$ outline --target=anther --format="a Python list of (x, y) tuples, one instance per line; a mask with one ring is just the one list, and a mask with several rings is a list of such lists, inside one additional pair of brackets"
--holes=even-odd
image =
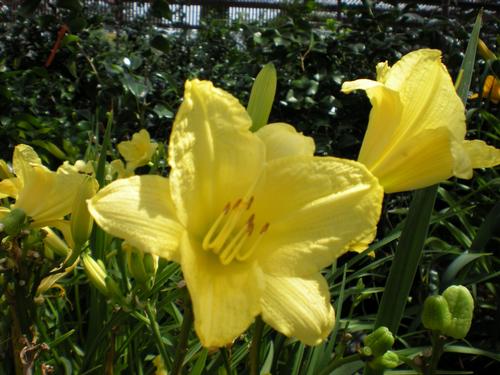
[(254, 198), (255, 197), (251, 196), (247, 204), (247, 209), (248, 211), (251, 207), (253, 203), (254, 199)]

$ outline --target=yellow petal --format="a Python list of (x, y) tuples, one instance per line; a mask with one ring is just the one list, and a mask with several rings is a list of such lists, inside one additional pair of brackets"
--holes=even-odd
[(202, 237), (227, 203), (244, 197), (257, 179), (263, 167), (265, 158), (265, 148), (259, 137), (249, 131), (251, 120), (243, 106), (230, 94), (213, 86), (211, 82), (194, 80), (186, 82), (184, 99), (175, 120), (169, 146), (169, 162), (172, 168), (170, 176), (172, 195), (180, 220), (191, 232)]
[(470, 161), (466, 154), (462, 151), (459, 143), (451, 140), (448, 129), (444, 128), (424, 130), (410, 140), (391, 149), (391, 155), (375, 168), (372, 171), (378, 178), (386, 193), (398, 192), (417, 189), (432, 185), (445, 180), (454, 175), (454, 149), (457, 158), (464, 157), (461, 164), (463, 173), (471, 172)]
[(270, 224), (268, 231), (263, 237), (257, 256), (259, 263), (267, 273), (281, 275), (309, 275), (329, 265), (338, 257), (352, 248), (359, 250), (367, 245), (373, 239), (381, 208), (383, 191), (376, 178), (361, 164), (354, 161), (327, 157), (295, 157), (278, 159), (269, 163), (263, 183), (256, 192), (254, 203), (255, 207), (255, 221), (259, 228), (261, 218), (265, 218)]
[(24, 185), (25, 174), (31, 170), (31, 166), (37, 165), (42, 166), (41, 160), (31, 146), (20, 144), (15, 147), (13, 157), (13, 168), (16, 175), (19, 178), (20, 186)]
[(274, 124), (269, 124), (259, 129), (256, 134), (264, 143), (266, 147), (266, 161), (288, 156), (301, 155), (313, 156), (315, 149), (314, 140), (310, 137), (305, 136), (295, 130), (294, 126), (284, 123), (272, 123)]
[(500, 164), (500, 149), (488, 145), (484, 142), (479, 140), (473, 140), (471, 141), (464, 141), (463, 145), (465, 149), (471, 160), (472, 168), (485, 168), (494, 167)]
[(192, 299), (196, 332), (203, 346), (208, 347), (221, 347), (230, 344), (251, 325), (254, 319), (261, 311), (260, 302), (264, 286), (264, 276), (255, 263), (244, 263), (234, 262), (226, 266), (222, 265), (217, 256), (209, 252), (204, 251), (199, 243), (193, 238), (185, 234), (181, 243), (181, 265), (188, 289)]
[(0, 181), (0, 199), (3, 198), (8, 197), (17, 198), (19, 189), (19, 182), (17, 178), (13, 177)]
[(156, 143), (151, 142), (149, 133), (144, 128), (138, 132), (133, 134), (131, 141), (124, 141), (118, 144), (117, 149), (127, 162), (127, 169), (132, 170), (140, 166), (146, 165), (151, 159), (157, 147)]
[(334, 326), (335, 320), (334, 311), (330, 301), (328, 284), (319, 273), (307, 278), (266, 276), (266, 287), (262, 301), (262, 316), (264, 321), (278, 331), (289, 337), (295, 337), (307, 345), (317, 345), (328, 336)]
[[(470, 176), (472, 172), (470, 161), (461, 144), (465, 135), (465, 118), (463, 105), (456, 93), (450, 76), (441, 61), (441, 51), (423, 49), (407, 54), (391, 68), (383, 67), (378, 68), (381, 82), (368, 84), (362, 80), (363, 84), (348, 83), (346, 92), (358, 88), (365, 89), (373, 105), (368, 127), (358, 160), (366, 165), (374, 175), (378, 177), (387, 192), (417, 189), (437, 183), (454, 175), (462, 177)], [(431, 155), (441, 158), (425, 167), (431, 160)], [(448, 146), (447, 150), (433, 150), (436, 146)], [(419, 169), (411, 171), (417, 165)]]
[(38, 225), (37, 222), (43, 222), (60, 219), (69, 214), (78, 188), (85, 176), (77, 174), (68, 175), (60, 174), (47, 170), (44, 166), (33, 164), (35, 165), (23, 166), (24, 184), (23, 188), (20, 190), (14, 207), (23, 209), (34, 221), (33, 225)]
[(178, 248), (182, 227), (178, 224), (173, 205), (171, 201), (169, 183), (167, 179), (159, 176), (146, 175), (117, 180), (100, 191), (92, 199), (88, 201), (89, 211), (99, 226), (112, 235), (126, 240), (131, 245), (141, 250), (155, 254), (169, 260), (178, 261), (179, 257)]
[(360, 79), (352, 82), (345, 82), (342, 86), (342, 91), (348, 93), (354, 90), (365, 90), (370, 100), (372, 107), (370, 114), (369, 122), (359, 155), (358, 160), (366, 166), (373, 172), (374, 168), (384, 160), (385, 154), (389, 153), (394, 144), (394, 139), (395, 135), (402, 130), (401, 123), (401, 118), (403, 107), (397, 92), (385, 86), (378, 82), (364, 79)]
[(0, 159), (0, 180), (6, 179), (14, 177), (14, 176), (6, 162), (4, 160)]

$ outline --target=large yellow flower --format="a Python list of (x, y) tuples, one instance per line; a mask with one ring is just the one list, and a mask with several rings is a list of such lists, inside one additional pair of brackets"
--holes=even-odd
[(256, 133), (250, 132), (251, 118), (235, 98), (206, 81), (193, 80), (186, 83), (184, 100), (176, 117), (169, 145), (169, 161), (171, 169), (170, 179), (149, 175), (117, 180), (99, 192), (89, 203), (90, 212), (101, 227), (137, 248), (180, 263), (193, 303), (196, 332), (205, 347), (219, 347), (229, 344), (249, 326), (259, 313), (269, 325), (288, 336), (293, 336), (308, 344), (317, 344), (328, 335), (334, 325), (334, 312), (330, 302), (328, 286), (319, 271), (349, 249), (365, 247), (373, 238), (380, 212), (383, 192), (376, 179), (360, 163), (328, 157), (313, 157), (314, 142), (286, 124), (267, 125)]
[(15, 199), (15, 203), (10, 208), (20, 208), (32, 219), (32, 226), (41, 227), (48, 225), (52, 225), (70, 212), (79, 186), (86, 176), (74, 173), (70, 174), (56, 173), (43, 166), (36, 152), (28, 145), (21, 144), (15, 147), (13, 158), (13, 167), (16, 177), (10, 177), (0, 181), (0, 198), (10, 197)]
[(392, 67), (380, 62), (377, 66), (377, 81), (361, 79), (343, 84), (342, 91), (347, 93), (359, 89), (365, 90), (372, 104), (369, 122), (358, 159), (377, 177), (387, 193), (417, 189), (431, 185), (455, 176), (462, 178), (472, 178), (472, 168), (491, 167), (500, 164), (500, 151), (478, 140), (469, 141), (464, 140), (466, 133), (464, 106), (456, 93), (450, 77), (445, 67), (441, 62), (441, 53), (437, 50), (423, 49), (409, 53)]

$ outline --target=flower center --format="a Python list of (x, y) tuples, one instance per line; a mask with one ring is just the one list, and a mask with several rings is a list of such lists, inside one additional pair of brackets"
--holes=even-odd
[(223, 265), (227, 265), (235, 259), (239, 261), (245, 261), (254, 253), (263, 236), (267, 231), (269, 227), (269, 223), (265, 223), (261, 228), (258, 233), (255, 233), (255, 214), (250, 211), (255, 197), (250, 197), (247, 202), (240, 198), (233, 204), (227, 203), (221, 213), (214, 222), (205, 236), (202, 243), (203, 250), (214, 252), (218, 256), (220, 261)]

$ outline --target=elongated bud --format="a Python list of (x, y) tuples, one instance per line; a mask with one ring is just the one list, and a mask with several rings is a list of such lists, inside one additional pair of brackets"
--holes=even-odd
[(497, 57), (496, 56), (487, 46), (481, 39), (479, 39), (478, 44), (478, 51), (481, 56), (486, 60), (496, 60)]
[(105, 295), (108, 295), (108, 290), (106, 284), (106, 279), (107, 275), (105, 269), (87, 253), (83, 253), (81, 257), (82, 264), (85, 272), (91, 284), (99, 290), (99, 291)]
[(394, 368), (398, 366), (400, 362), (398, 355), (394, 352), (390, 351), (387, 351), (384, 355), (376, 358), (368, 363), (368, 365), (372, 368), (377, 370), (390, 369)]
[(49, 248), (58, 255), (66, 257), (71, 250), (67, 245), (53, 230), (46, 226), (43, 230), (47, 233), (46, 234), (43, 240), (45, 246)]
[(466, 287), (459, 285), (454, 285), (447, 288), (443, 293), (443, 297), (446, 299), (451, 316), (449, 324), (444, 327), (443, 332), (445, 335), (450, 336), (456, 339), (463, 339), (467, 334), (471, 325), (473, 315), (474, 303), (472, 295)]
[(383, 355), (387, 350), (391, 349), (394, 343), (394, 338), (392, 334), (387, 327), (379, 327), (374, 331), (370, 334), (365, 337), (363, 341), (365, 346), (370, 347), (372, 351), (374, 357), (378, 357)]
[(248, 105), (247, 107), (247, 111), (252, 120), (252, 125), (251, 130), (256, 131), (263, 126), (267, 124), (269, 116), (275, 96), (277, 81), (276, 69), (272, 63), (267, 63), (258, 74), (252, 87)]
[(8, 235), (13, 235), (19, 233), (23, 226), (26, 220), (26, 214), (22, 209), (16, 208), (9, 212), (6, 216), (0, 219), (0, 233), (4, 233)]
[(91, 198), (97, 193), (98, 185), (94, 178), (87, 176), (82, 182), (73, 204), (71, 220), (71, 231), (73, 239), (75, 245), (75, 249), (80, 249), (89, 238), (92, 230), (93, 220), (88, 210), (86, 200)]
[(451, 313), (450, 313), (447, 300), (441, 295), (436, 295), (427, 297), (424, 303), (424, 306), (422, 314), (422, 323), (427, 329), (443, 331), (445, 327), (449, 325), (451, 321)]
[(148, 253), (144, 253), (143, 256), (143, 262), (145, 271), (148, 275), (153, 276), (155, 275), (158, 268), (158, 264), (159, 256)]
[(144, 284), (148, 282), (155, 275), (158, 263), (158, 257), (141, 251), (133, 247), (125, 241), (122, 244), (122, 249), (126, 252), (127, 258), (127, 263), (129, 271), (132, 277), (139, 283)]

